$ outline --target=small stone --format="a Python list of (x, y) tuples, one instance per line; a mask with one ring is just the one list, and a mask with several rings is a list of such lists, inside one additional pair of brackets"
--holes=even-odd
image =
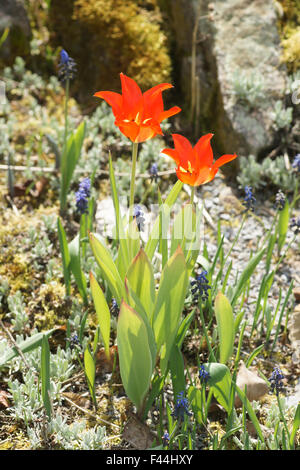
[(300, 302), (300, 286), (298, 286), (294, 288), (293, 291), (293, 292), (296, 302)]

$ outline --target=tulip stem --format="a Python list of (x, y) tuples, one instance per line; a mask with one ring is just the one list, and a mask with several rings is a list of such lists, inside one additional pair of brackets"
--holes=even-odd
[(130, 212), (129, 221), (131, 220), (133, 216), (134, 198), (135, 183), (136, 167), (137, 158), (138, 150), (138, 143), (133, 143), (132, 154), (132, 167), (131, 174), (130, 193), (130, 199), (129, 208)]
[(195, 186), (192, 186), (191, 191), (191, 193), (190, 204), (193, 205), (195, 192)]

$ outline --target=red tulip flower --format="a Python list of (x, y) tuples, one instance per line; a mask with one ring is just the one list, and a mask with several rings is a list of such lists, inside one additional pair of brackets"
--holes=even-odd
[(198, 186), (209, 182), (214, 179), (215, 176), (221, 166), (230, 161), (235, 159), (238, 155), (224, 155), (213, 163), (213, 152), (210, 143), (213, 134), (209, 134), (202, 136), (193, 148), (190, 143), (186, 138), (178, 134), (173, 134), (172, 136), (174, 141), (175, 149), (165, 149), (161, 152), (173, 158), (177, 164), (177, 168), (176, 170), (177, 176), (183, 183), (187, 183), (191, 186)]
[(104, 99), (112, 108), (113, 113), (115, 117), (115, 123), (123, 134), (135, 143), (143, 142), (159, 134), (163, 135), (160, 124), (163, 120), (181, 111), (179, 107), (175, 106), (168, 110), (164, 110), (162, 95), (162, 91), (173, 87), (171, 84), (165, 83), (157, 85), (143, 93), (137, 84), (134, 80), (121, 73), (120, 75), (122, 88), (122, 94), (108, 91), (101, 91), (94, 94), (94, 96)]

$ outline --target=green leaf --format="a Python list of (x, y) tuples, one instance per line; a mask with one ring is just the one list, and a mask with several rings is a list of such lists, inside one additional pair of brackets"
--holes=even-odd
[(219, 292), (216, 297), (215, 302), (215, 312), (217, 323), (218, 332), (220, 344), (220, 362), (225, 364), (230, 358), (232, 354), (234, 345), (234, 319), (231, 305), (229, 301), (225, 295), (221, 292)]
[(85, 276), (81, 269), (80, 254), (80, 239), (78, 233), (75, 238), (70, 242), (68, 246), (70, 258), (69, 267), (75, 279), (78, 289), (83, 300), (86, 305), (87, 303), (87, 288)]
[(149, 319), (152, 317), (153, 310), (155, 299), (155, 284), (153, 270), (152, 266), (146, 254), (142, 248), (133, 260), (127, 272), (126, 277), (131, 289), (133, 290), (139, 299)]
[(169, 361), (169, 365), (171, 376), (173, 388), (173, 393), (176, 397), (180, 392), (185, 391), (186, 385), (184, 370), (184, 363), (182, 354), (180, 350), (176, 344), (174, 344), (170, 355)]
[(262, 250), (258, 252), (255, 256), (252, 257), (244, 270), (240, 276), (236, 287), (233, 291), (231, 302), (233, 308), (238, 299), (246, 284), (252, 275), (255, 269), (261, 260), (264, 254), (265, 250), (265, 248), (262, 249)]
[[(156, 247), (158, 243), (159, 239), (160, 218), (159, 214), (155, 222), (147, 243), (145, 249), (146, 253), (151, 262), (154, 255)], [(170, 208), (171, 208), (176, 201), (180, 192), (182, 188), (183, 184), (179, 179), (174, 186), (166, 199), (164, 203)]]
[(286, 199), (284, 208), (280, 211), (279, 212), (279, 216), (277, 228), (278, 232), (278, 253), (280, 253), (282, 249), (285, 242), (286, 237), (289, 225), (289, 204), (287, 199)]
[(96, 311), (97, 318), (100, 331), (102, 337), (106, 355), (109, 359), (110, 355), (109, 351), (110, 329), (110, 311), (108, 306), (103, 292), (98, 283), (96, 279), (92, 273), (90, 273), (90, 283), (91, 291)]
[(48, 338), (44, 333), (42, 338), (41, 357), (41, 390), (43, 402), (46, 410), (47, 415), (50, 420), (51, 417), (51, 407), (50, 394), (49, 396), (50, 390), (50, 351), (49, 347)]
[(95, 360), (92, 353), (91, 352), (89, 346), (87, 346), (84, 352), (84, 368), (90, 393), (91, 396), (94, 404), (96, 407), (95, 386), (95, 379), (96, 369)]
[(113, 166), (111, 154), (109, 151), (109, 173), (112, 193), (112, 197), (115, 211), (116, 227), (116, 234), (120, 244), (119, 250), (120, 254), (121, 264), (123, 267), (122, 272), (125, 274), (129, 264), (129, 253), (124, 229), (123, 220), (121, 216), (118, 196)]
[(208, 384), (212, 389), (214, 395), (217, 400), (225, 409), (229, 414), (230, 408), (231, 382), (231, 377), (230, 372), (227, 366), (223, 364), (217, 363), (207, 363), (203, 365), (205, 369), (209, 374), (210, 376), (208, 380)]
[(69, 296), (70, 294), (70, 279), (69, 270), (70, 258), (68, 245), (66, 235), (60, 218), (57, 219), (58, 234), (61, 254), (62, 256), (63, 269), (64, 279), (66, 291), (66, 295)]
[(140, 410), (147, 392), (149, 390), (151, 378), (154, 366), (152, 359), (148, 338), (148, 332), (143, 320), (138, 313), (123, 301), (122, 301), (119, 314), (117, 328), (117, 340), (121, 377), (124, 388), (128, 396), (137, 407)]
[(199, 425), (203, 425), (203, 411), (202, 395), (201, 390), (193, 386), (190, 386), (188, 390), (188, 394), (187, 396), (192, 409), (196, 421)]
[(289, 443), (291, 448), (294, 448), (294, 443), (297, 431), (299, 430), (300, 426), (300, 404), (298, 404), (293, 422), (293, 426), (292, 431), (290, 435), (290, 441)]
[(122, 298), (126, 298), (126, 294), (124, 284), (121, 278), (117, 268), (113, 260), (109, 251), (99, 239), (98, 239), (96, 234), (90, 233), (89, 235), (90, 243), (93, 253), (98, 264), (101, 269), (104, 278), (108, 284), (110, 290), (120, 306)]
[(66, 199), (67, 195), (70, 185), (74, 170), (79, 159), (84, 138), (85, 132), (85, 121), (83, 121), (78, 127), (75, 133), (70, 136), (67, 143), (66, 148), (61, 158), (61, 199), (62, 207), (65, 207)]
[[(18, 343), (18, 347), (22, 352), (23, 353), (29, 352), (35, 349), (40, 346), (41, 346), (44, 335), (48, 338), (53, 332), (57, 330), (57, 328), (55, 328), (45, 332), (41, 332), (33, 335), (25, 340)], [(0, 367), (2, 366), (17, 356), (19, 355), (18, 351), (14, 346), (7, 351), (6, 356), (5, 356), (0, 363)]]
[(179, 246), (175, 253), (168, 261), (163, 270), (154, 308), (152, 325), (156, 341), (158, 352), (162, 347), (161, 354), (161, 365), (162, 373), (165, 373), (170, 353), (174, 343), (179, 326), (188, 284), (188, 274), (185, 259), (182, 251)]

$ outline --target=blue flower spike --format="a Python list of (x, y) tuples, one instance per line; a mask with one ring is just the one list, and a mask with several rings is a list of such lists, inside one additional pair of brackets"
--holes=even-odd
[(295, 172), (300, 173), (300, 154), (297, 154), (294, 159), (292, 165), (292, 167)]
[(246, 208), (246, 212), (250, 210), (251, 211), (253, 212), (254, 211), (254, 207), (256, 202), (256, 198), (253, 196), (252, 187), (249, 186), (245, 186), (245, 195), (244, 199), (243, 204)]
[(191, 285), (192, 287), (191, 291), (193, 295), (193, 300), (196, 301), (198, 300), (199, 296), (201, 297), (203, 301), (207, 300), (209, 294), (208, 293), (208, 289), (211, 289), (211, 287), (207, 278), (206, 279), (207, 273), (208, 272), (203, 270), (201, 274), (197, 275), (195, 280), (191, 281)]
[(144, 214), (139, 205), (136, 205), (134, 208), (133, 216), (135, 220), (139, 231), (144, 231), (144, 227), (145, 223)]
[(202, 364), (199, 369), (199, 377), (200, 381), (202, 384), (206, 384), (210, 378), (210, 376), (209, 371), (208, 373)]
[(77, 71), (77, 67), (75, 62), (63, 48), (60, 53), (60, 62), (58, 66), (59, 70), (58, 72), (58, 76), (61, 81), (61, 82), (65, 82), (74, 78), (75, 74)]
[(284, 375), (283, 375), (281, 370), (277, 367), (275, 367), (269, 380), (270, 380), (271, 386), (270, 385), (271, 391), (273, 394), (275, 392), (277, 396), (284, 390), (284, 386), (282, 380), (284, 379)]
[(79, 189), (78, 190), (75, 194), (76, 200), (76, 207), (78, 212), (82, 215), (82, 214), (87, 213), (88, 205), (88, 199), (90, 196), (90, 191), (91, 183), (89, 178), (85, 178), (79, 185)]
[(286, 198), (284, 194), (281, 190), (279, 190), (276, 195), (275, 203), (276, 209), (280, 210), (279, 211), (283, 210), (285, 206)]
[(190, 416), (193, 414), (188, 410), (188, 399), (184, 397), (184, 392), (182, 391), (177, 395), (177, 399), (176, 401), (174, 410), (171, 415), (175, 420), (184, 421), (185, 415)]

